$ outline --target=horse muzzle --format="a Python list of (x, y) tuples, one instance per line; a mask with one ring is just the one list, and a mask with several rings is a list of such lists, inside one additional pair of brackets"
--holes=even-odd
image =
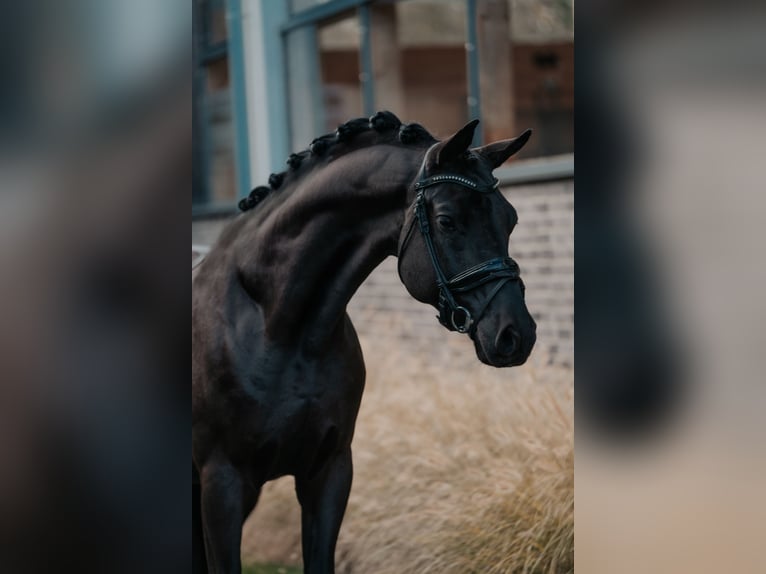
[(483, 363), (499, 368), (517, 366), (524, 364), (530, 355), (536, 341), (536, 325), (530, 316), (530, 326), (522, 330), (517, 329), (514, 325), (508, 324), (501, 326), (494, 338), (490, 335), (477, 332), (474, 340), (477, 356)]

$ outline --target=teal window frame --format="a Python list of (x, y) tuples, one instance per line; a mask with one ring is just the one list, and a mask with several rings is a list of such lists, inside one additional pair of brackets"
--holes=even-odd
[[(283, 40), (286, 44), (287, 34), (303, 27), (313, 28), (313, 33), (317, 34), (317, 26), (323, 21), (337, 16), (352, 9), (356, 9), (361, 34), (360, 43), (360, 59), (359, 63), (363, 110), (366, 115), (371, 115), (376, 112), (374, 79), (372, 62), (370, 5), (376, 0), (331, 0), (292, 14), (281, 28)], [(476, 49), (478, 32), (476, 14), (476, 0), (464, 0), (466, 4), (467, 24), (466, 36), (467, 40), (466, 61), (469, 85), (468, 90), (467, 107), (468, 117), (481, 118), (478, 53)], [(482, 141), (482, 133), (480, 125), (475, 133), (474, 142), (478, 146)], [(317, 80), (310, 88), (317, 91), (321, 88)]]
[(193, 139), (192, 212), (219, 207), (225, 209), (234, 204), (228, 202), (217, 207), (211, 202), (210, 183), (209, 132), (205, 116), (205, 69), (207, 65), (225, 58), (229, 60), (232, 119), (235, 138), (234, 145), (236, 185), (236, 198), (246, 197), (251, 188), (247, 110), (242, 19), (242, 0), (226, 0), (227, 24), (228, 32), (226, 41), (210, 42), (210, 2), (193, 0)]
[[(376, 0), (330, 0), (296, 12), (289, 12), (288, 0), (253, 0), (261, 12), (267, 78), (279, 80), (269, 83), (267, 101), (270, 119), (268, 131), (271, 153), (269, 164), (273, 172), (282, 171), (284, 159), (290, 154), (291, 124), (295, 111), (289, 107), (290, 96), (289, 75), (286, 70), (288, 35), (301, 28), (307, 28), (310, 36), (316, 38), (320, 23), (351, 10), (356, 10), (360, 28), (360, 68), (363, 111), (368, 116), (376, 111), (374, 78), (372, 73), (371, 26), (370, 7)], [(200, 138), (203, 145), (195, 147), (195, 159), (192, 216), (235, 211), (235, 204), (215, 205), (210, 203), (207, 183), (209, 158), (204, 157), (205, 127), (199, 115), (204, 90), (199, 92), (201, 76), (199, 72), (211, 58), (229, 57), (232, 82), (232, 103), (235, 128), (235, 156), (237, 175), (237, 197), (245, 197), (252, 187), (250, 168), (241, 0), (226, 0), (229, 14), (229, 36), (227, 41), (213, 46), (207, 46), (205, 31), (198, 29), (201, 14), (194, 13), (194, 53), (195, 139)], [(466, 5), (466, 26), (467, 116), (473, 118), (482, 118), (478, 46), (477, 0), (464, 0)], [(504, 183), (526, 183), (574, 177), (574, 168), (571, 156), (529, 166), (522, 163), (501, 170)], [(311, 74), (308, 81), (310, 93), (318, 94), (321, 88), (318, 74)], [(474, 137), (474, 146), (484, 142), (480, 126)]]

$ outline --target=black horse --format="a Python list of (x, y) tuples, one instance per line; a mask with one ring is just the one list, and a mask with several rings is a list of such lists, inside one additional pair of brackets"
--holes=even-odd
[(288, 172), (271, 175), (269, 188), (257, 188), (239, 204), (245, 212), (229, 224), (210, 253), (193, 273), (192, 337), (192, 394), (195, 572), (239, 573), (242, 523), (254, 508), (264, 482), (292, 474), (302, 512), (302, 544), (305, 573), (334, 573), (334, 552), (352, 481), (351, 444), (365, 381), (365, 367), (357, 335), (345, 309), (363, 280), (389, 255), (398, 255), (399, 276), (413, 298), (436, 307), (444, 327), (471, 336), (480, 361), (498, 367), (520, 365), (528, 358), (536, 338), (536, 326), (524, 303), (524, 288), (516, 263), (508, 257), (508, 239), (517, 222), (517, 213), (499, 191), (492, 172), (527, 142), (529, 131), (514, 139), (469, 149), (478, 120), (469, 123), (450, 138), (439, 143), (419, 124), (403, 125), (390, 111), (341, 124), (336, 133), (316, 139), (308, 150), (290, 157)]

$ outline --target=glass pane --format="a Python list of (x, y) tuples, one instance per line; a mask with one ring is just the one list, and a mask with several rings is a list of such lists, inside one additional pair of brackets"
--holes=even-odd
[[(518, 156), (524, 158), (573, 152), (573, 32), (571, 0), (498, 0), (478, 3), (476, 16), (479, 36), (478, 55), (481, 89), (481, 109), (485, 142), (512, 137), (530, 126), (536, 134)], [(467, 19), (465, 0), (404, 0), (398, 3), (384, 2), (371, 4), (371, 36), (376, 108), (392, 110), (405, 120), (421, 122), (438, 137), (448, 136), (468, 121), (466, 54), (465, 50)], [(339, 49), (343, 49), (342, 38), (335, 38)]]
[(213, 63), (206, 68), (205, 114), (207, 121), (207, 155), (209, 168), (208, 181), (211, 202), (233, 202), (236, 198), (236, 188), (234, 150), (234, 139), (228, 61), (225, 57)]
[(362, 115), (363, 108), (359, 66), (360, 30), (356, 12), (351, 12), (315, 27), (311, 26), (300, 27), (287, 35), (287, 60), (291, 133), (291, 150), (305, 149), (314, 138), (333, 131), (343, 122)]
[(410, 0), (396, 4), (384, 3), (371, 5), (371, 36), (376, 108), (391, 110), (404, 121), (415, 121), (422, 124), (437, 137), (445, 137), (457, 130), (467, 121), (467, 85), (465, 49), (466, 12), (464, 0)]
[(323, 132), (334, 131), (338, 125), (348, 120), (362, 115), (363, 107), (359, 65), (360, 59), (360, 29), (357, 14), (353, 12), (340, 19), (322, 24), (318, 27), (318, 38), (320, 65), (320, 75), (323, 115)]
[(226, 15), (226, 0), (207, 0), (206, 12), (207, 40), (209, 45), (213, 45), (224, 41), (228, 38)]
[(570, 153), (574, 152), (574, 52), (572, 0), (508, 0), (509, 12), (509, 31), (512, 53), (514, 116), (515, 125), (520, 129), (532, 128), (536, 133), (518, 156), (522, 158)]
[(288, 86), (290, 118), (291, 151), (305, 149), (311, 140), (321, 134), (324, 126), (322, 108), (322, 101), (319, 83), (319, 59), (317, 49), (316, 31), (312, 26), (295, 29), (288, 34), (286, 43), (287, 53)]

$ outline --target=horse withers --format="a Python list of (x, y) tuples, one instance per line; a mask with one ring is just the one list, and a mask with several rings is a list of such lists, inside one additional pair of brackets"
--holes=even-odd
[(529, 131), (516, 138), (469, 149), (477, 121), (472, 121), (445, 141), (437, 141), (419, 124), (403, 125), (391, 112), (379, 112), (369, 119), (350, 120), (334, 133), (314, 140), (308, 150), (289, 157), (288, 171), (270, 176), (270, 187), (258, 187), (239, 204), (244, 213), (230, 223), (193, 275), (192, 344), (193, 503), (195, 572), (239, 573), (242, 524), (255, 506), (264, 482), (292, 474), (302, 515), (302, 550), (305, 573), (333, 574), (335, 547), (352, 482), (351, 444), (365, 381), (365, 367), (357, 335), (345, 309), (363, 280), (389, 255), (397, 255), (401, 281), (414, 298), (437, 308), (439, 320), (447, 329), (470, 336), (480, 361), (498, 367), (521, 365), (534, 347), (536, 326), (524, 303), (524, 287), (517, 264), (508, 256), (509, 237), (517, 222), (517, 212), (498, 190), (492, 172), (527, 142)]

